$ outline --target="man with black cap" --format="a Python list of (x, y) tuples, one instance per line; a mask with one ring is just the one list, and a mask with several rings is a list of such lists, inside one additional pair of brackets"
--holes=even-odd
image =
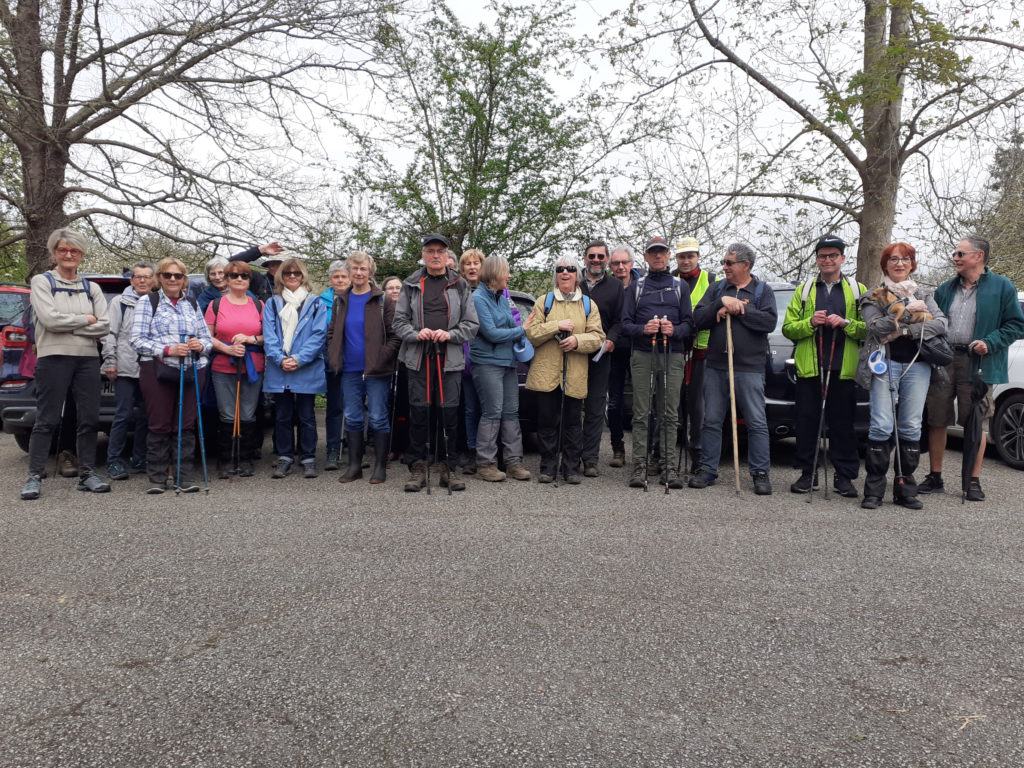
[(604, 241), (596, 240), (588, 244), (585, 253), (584, 279), (579, 283), (583, 294), (589, 296), (598, 308), (606, 338), (599, 360), (595, 361), (592, 356), (588, 364), (587, 395), (583, 404), (583, 442), (581, 455), (584, 466), (584, 477), (599, 477), (598, 465), (600, 444), (604, 429), (613, 354), (620, 334), (620, 324), (624, 295), (622, 284), (606, 271), (609, 258), (608, 246)]
[[(685, 401), (681, 399), (680, 409), (685, 408), (689, 427), (688, 442), (691, 465), (691, 472), (695, 472), (700, 461), (702, 444), (701, 440), (704, 412), (703, 382), (705, 361), (710, 330), (703, 330), (696, 334), (685, 356), (686, 366), (684, 370), (685, 384), (681, 395), (685, 394)], [(699, 244), (695, 237), (686, 237), (677, 241), (675, 256), (677, 268), (674, 274), (686, 283), (690, 291), (691, 306), (696, 306), (707, 290), (719, 277), (709, 270), (702, 270), (699, 265)]]
[[(795, 410), (796, 447), (795, 460), (801, 474), (789, 489), (794, 493), (808, 493), (818, 485), (817, 469), (814, 465), (824, 393), (826, 397), (824, 412), (829, 442), (829, 453), (834, 469), (834, 489), (840, 496), (856, 498), (858, 494), (852, 483), (860, 470), (856, 435), (853, 429), (856, 405), (855, 376), (858, 360), (858, 346), (868, 333), (859, 312), (858, 300), (865, 290), (854, 278), (842, 275), (846, 244), (839, 236), (825, 235), (818, 240), (814, 250), (818, 273), (795, 291), (787, 308), (782, 330), (786, 338), (796, 342), (795, 359), (797, 374)], [(826, 380), (829, 390), (823, 392)]]
[[(469, 284), (447, 265), (449, 242), (443, 235), (432, 233), (423, 237), (423, 266), (404, 281), (397, 302), (392, 330), (402, 341), (398, 359), (407, 366), (410, 413), (409, 445), (404, 455), (412, 473), (404, 487), (407, 492), (418, 492), (426, 483), (427, 461), (433, 459), (425, 453), (429, 438), (430, 405), (439, 407), (446, 445), (438, 444), (439, 434), (429, 444), (436, 447), (441, 467), (440, 486), (462, 491), (466, 485), (454, 472), (457, 457), (458, 413), (462, 372), (465, 366), (463, 344), (476, 336), (479, 324)], [(436, 359), (433, 355), (435, 350), (440, 353)]]
[[(628, 484), (642, 489), (646, 483), (648, 456), (648, 435), (650, 415), (654, 410), (656, 434), (669, 436), (661, 445), (661, 474), (659, 482), (676, 489), (684, 487), (675, 469), (679, 398), (675, 394), (681, 390), (684, 365), (683, 354), (693, 328), (690, 295), (684, 282), (669, 272), (670, 249), (664, 237), (654, 237), (645, 244), (645, 260), (649, 266), (647, 275), (632, 283), (626, 291), (620, 331), (632, 339), (631, 365), (633, 388), (632, 453), (633, 469)], [(667, 385), (664, 402), (657, 402), (652, 385), (652, 377), (656, 385), (667, 370)]]

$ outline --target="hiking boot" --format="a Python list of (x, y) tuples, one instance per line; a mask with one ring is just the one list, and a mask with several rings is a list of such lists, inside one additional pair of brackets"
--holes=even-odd
[(145, 460), (139, 461), (133, 458), (129, 461), (129, 470), (131, 474), (140, 474), (146, 472), (146, 464)]
[(875, 496), (868, 496), (866, 495), (861, 502), (860, 507), (863, 509), (867, 509), (871, 510), (879, 508), (882, 503), (882, 498)]
[(58, 471), (61, 476), (69, 478), (77, 477), (78, 473), (77, 459), (68, 449), (60, 452), (58, 459)]
[(523, 463), (520, 461), (506, 465), (506, 476), (516, 480), (530, 480), (532, 475), (529, 470), (526, 469)]
[(538, 477), (538, 483), (545, 484), (551, 484), (554, 480), (554, 476), (550, 474), (546, 473), (541, 473)]
[(338, 471), (340, 466), (340, 451), (336, 449), (327, 450), (324, 468), (325, 471)]
[(271, 478), (276, 479), (284, 478), (286, 476), (291, 473), (293, 460), (281, 456), (276, 463), (271, 474)]
[(162, 483), (151, 482), (145, 493), (149, 495), (153, 495), (162, 494), (166, 491), (166, 485)]
[(566, 483), (573, 485), (578, 485), (582, 483), (582, 477), (578, 474), (568, 474), (565, 478)]
[(702, 469), (691, 477), (688, 483), (688, 488), (699, 489), (703, 489), (707, 487), (715, 485), (717, 478), (709, 471)]
[(41, 476), (37, 474), (30, 474), (20, 494), (22, 500), (34, 500), (39, 498), (41, 494)]
[(662, 483), (667, 484), (668, 488), (676, 490), (683, 489), (684, 485), (678, 474), (674, 468), (668, 468), (662, 477)]
[(410, 466), (410, 476), (404, 485), (404, 491), (409, 492), (418, 492), (426, 485), (426, 475), (427, 463), (424, 461), (417, 461)]
[(968, 489), (966, 493), (966, 500), (979, 502), (985, 500), (985, 495), (981, 487), (979, 478), (971, 478), (969, 482)]
[(919, 510), (923, 508), (923, 503), (915, 496), (907, 496), (903, 497), (895, 496), (893, 500), (895, 504), (911, 510)]
[(609, 460), (608, 465), (612, 467), (621, 467), (625, 466), (625, 454), (624, 445), (620, 444), (621, 445), (613, 445), (613, 454), (611, 459)]
[(239, 465), (238, 476), (241, 477), (250, 477), (254, 476), (254, 467), (251, 461), (242, 460)]
[(791, 493), (798, 494), (804, 494), (809, 493), (812, 489), (816, 491), (819, 487), (819, 481), (818, 474), (806, 471), (804, 471), (795, 482), (791, 484), (790, 489)]
[(590, 478), (594, 478), (599, 477), (600, 473), (598, 467), (596, 463), (586, 463), (584, 467), (584, 476)]
[(453, 491), (463, 491), (466, 487), (465, 482), (455, 475), (453, 470), (449, 469), (447, 465), (442, 465), (440, 472), (439, 487), (448, 487)]
[(490, 464), (488, 465), (478, 467), (477, 474), (481, 479), (488, 482), (499, 482), (504, 481), (506, 477), (506, 473), (499, 470), (496, 464)]
[(302, 462), (303, 472), (303, 479), (312, 479), (318, 477), (319, 474), (316, 468), (315, 461)]
[(218, 478), (222, 480), (229, 480), (235, 472), (230, 468), (225, 466), (220, 469), (218, 473)]
[(77, 490), (94, 493), (105, 493), (111, 491), (111, 486), (105, 482), (98, 476), (94, 474), (90, 474), (79, 479), (77, 486)]
[(476, 449), (475, 448), (470, 448), (460, 456), (460, 464), (463, 474), (468, 475), (472, 475), (478, 473), (477, 456)]
[(634, 464), (632, 472), (628, 481), (628, 487), (635, 488), (642, 488), (646, 487), (647, 469), (646, 465), (642, 463)]
[(940, 493), (944, 493), (944, 483), (940, 472), (929, 472), (918, 486), (917, 490), (919, 494)]
[(859, 494), (850, 479), (842, 476), (836, 475), (833, 482), (833, 489), (837, 495), (847, 498), (857, 498)]
[(115, 458), (108, 461), (108, 475), (111, 480), (118, 481), (127, 480), (129, 476), (128, 470), (124, 462), (120, 458)]
[(176, 492), (185, 493), (197, 493), (200, 489), (199, 484), (192, 479), (183, 477), (176, 488)]
[(764, 471), (759, 471), (754, 473), (752, 477), (753, 481), (754, 489), (756, 495), (772, 495), (772, 487), (770, 482), (768, 473)]

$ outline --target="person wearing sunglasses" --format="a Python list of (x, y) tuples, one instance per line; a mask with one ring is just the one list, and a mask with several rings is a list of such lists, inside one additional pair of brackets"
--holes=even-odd
[[(148, 427), (146, 470), (149, 481), (148, 494), (159, 494), (166, 490), (169, 470), (181, 491), (187, 493), (197, 492), (200, 488), (194, 477), (195, 428), (198, 411), (190, 377), (181, 388), (182, 365), (186, 368), (184, 375), (198, 377), (201, 391), (208, 356), (212, 348), (209, 330), (195, 300), (187, 296), (188, 277), (184, 264), (176, 258), (164, 258), (157, 265), (158, 290), (137, 303), (131, 333), (131, 345), (140, 356), (139, 379), (146, 404)], [(180, 478), (177, 472), (177, 456), (174, 452), (180, 447)], [(180, 403), (181, 432), (177, 435)]]
[(283, 261), (294, 254), (286, 253), (283, 246), (276, 241), (254, 246), (230, 256), (230, 261), (240, 261), (248, 263), (252, 266), (263, 267), (267, 272), (254, 271), (251, 275), (250, 284), (250, 290), (257, 298), (266, 303), (274, 293), (274, 287), (275, 276)]
[(1024, 337), (1024, 321), (1014, 284), (1005, 277), (992, 272), (988, 265), (990, 242), (983, 237), (969, 236), (959, 240), (952, 256), (957, 275), (936, 288), (934, 297), (937, 304), (947, 316), (949, 323), (948, 340), (954, 351), (954, 360), (946, 369), (948, 380), (932, 376), (927, 399), (930, 472), (919, 486), (919, 493), (943, 493), (942, 471), (947, 429), (956, 419), (962, 426), (970, 409), (973, 372), (969, 357), (975, 355), (975, 370), (980, 356), (982, 378), (988, 390), (982, 401), (986, 417), (981, 430), (979, 447), (966, 492), (966, 501), (981, 502), (985, 496), (980, 484), (980, 472), (985, 451), (988, 423), (993, 411), (992, 386), (1008, 382), (1008, 349), (1013, 342)]
[(768, 336), (776, 327), (778, 313), (774, 293), (768, 285), (751, 274), (756, 255), (748, 244), (738, 242), (729, 245), (721, 262), (725, 279), (717, 281), (704, 295), (694, 311), (694, 322), (698, 331), (709, 330), (704, 385), (705, 413), (702, 434), (702, 453), (698, 470), (689, 480), (689, 487), (699, 489), (715, 484), (721, 455), (723, 422), (730, 416), (730, 387), (727, 342), (727, 321), (731, 326), (733, 349), (733, 366), (736, 403), (746, 423), (749, 468), (756, 495), (769, 495), (773, 492), (770, 480), (770, 443), (765, 410), (765, 371), (768, 352)]
[[(265, 305), (263, 313), (264, 348), (266, 357), (264, 391), (273, 395), (275, 406), (275, 433), (278, 458), (271, 475), (275, 479), (285, 478), (291, 472), (297, 456), (305, 478), (315, 478), (317, 474), (315, 459), (318, 435), (315, 414), (315, 396), (326, 389), (326, 365), (324, 356), (327, 328), (327, 311), (319, 296), (313, 292), (304, 261), (298, 258), (289, 258), (282, 263), (275, 282), (275, 296)], [(299, 442), (296, 447), (293, 422), (296, 417), (299, 423)]]
[(88, 282), (77, 273), (87, 248), (87, 241), (80, 233), (60, 228), (49, 236), (46, 247), (56, 263), (52, 269), (31, 279), (30, 301), (35, 319), (35, 344), (38, 357), (35, 372), (37, 411), (29, 445), (29, 476), (21, 492), (22, 500), (36, 500), (41, 494), (41, 483), (54, 432), (62, 418), (66, 399), (73, 399), (77, 410), (78, 490), (96, 493), (108, 492), (111, 487), (94, 472), (100, 392), (97, 382), (100, 377), (100, 359), (96, 342), (109, 333), (107, 303), (98, 284)]
[[(917, 267), (916, 250), (908, 243), (891, 243), (882, 250), (880, 264), (883, 277), (880, 286), (861, 298), (860, 307), (867, 333), (856, 375), (856, 382), (870, 391), (870, 422), (865, 460), (865, 480), (861, 508), (876, 509), (881, 505), (886, 486), (886, 477), (894, 445), (898, 446), (896, 469), (893, 485), (893, 502), (910, 510), (922, 509), (923, 504), (919, 498), (914, 474), (919, 462), (922, 419), (931, 375), (931, 365), (920, 359), (921, 340), (945, 335), (948, 321), (930, 291), (918, 286), (911, 276)], [(885, 355), (883, 372), (873, 371), (871, 362), (875, 352), (883, 349)]]
[[(139, 382), (139, 358), (131, 343), (131, 332), (136, 306), (140, 298), (148, 297), (155, 284), (155, 267), (152, 263), (139, 261), (129, 268), (131, 282), (122, 293), (111, 301), (108, 309), (111, 325), (110, 333), (103, 340), (103, 371), (107, 378), (114, 383), (115, 411), (111, 427), (107, 453), (107, 473), (111, 480), (127, 480), (130, 472), (144, 471), (148, 431), (144, 400)], [(125, 456), (129, 431), (133, 436), (132, 456), (130, 462)]]
[(856, 432), (852, 429), (856, 408), (856, 389), (854, 381), (860, 343), (866, 338), (867, 332), (857, 301), (867, 290), (852, 277), (842, 275), (846, 243), (837, 235), (824, 235), (816, 243), (814, 255), (818, 272), (794, 292), (787, 308), (782, 328), (783, 335), (796, 343), (794, 355), (796, 368), (795, 413), (796, 448), (794, 462), (800, 470), (800, 475), (790, 487), (791, 493), (806, 494), (818, 487), (818, 468), (825, 457), (820, 455), (819, 428), (823, 413), (828, 436), (828, 455), (834, 468), (833, 483), (836, 494), (854, 499), (859, 495), (852, 482), (858, 476), (860, 464)]
[[(206, 309), (204, 317), (211, 334), (214, 353), (211, 359), (210, 372), (216, 397), (218, 418), (217, 443), (221, 479), (229, 479), (235, 472), (243, 478), (254, 475), (254, 459), (259, 446), (259, 438), (256, 414), (262, 395), (262, 385), (265, 366), (262, 329), (262, 303), (248, 291), (252, 269), (244, 262), (228, 263), (224, 276), (228, 287), (227, 293), (214, 299)], [(237, 438), (237, 456), (235, 430), (236, 406), (239, 431)]]
[(569, 484), (581, 484), (582, 441), (583, 437), (581, 415), (583, 402), (588, 390), (588, 356), (597, 352), (606, 340), (597, 303), (584, 296), (579, 287), (579, 267), (575, 257), (566, 255), (557, 259), (554, 268), (554, 290), (538, 298), (531, 313), (524, 324), (527, 338), (535, 348), (525, 387), (536, 393), (537, 435), (541, 458), (538, 483), (551, 483), (561, 474)]
[[(427, 445), (434, 449), (441, 465), (440, 484), (453, 490), (465, 490), (465, 482), (454, 474), (457, 459), (458, 419), (462, 373), (466, 363), (462, 345), (476, 336), (479, 323), (469, 284), (455, 270), (447, 266), (449, 242), (442, 234), (430, 233), (422, 238), (422, 258), (425, 265), (405, 280), (396, 306), (393, 331), (401, 340), (399, 359), (407, 368), (410, 420), (409, 442), (404, 457), (410, 468), (410, 476), (404, 487), (406, 492), (418, 492), (426, 483), (427, 461), (434, 458), (427, 455)], [(429, 440), (431, 405), (439, 409), (443, 428)], [(443, 431), (443, 444), (438, 438)]]
[[(632, 454), (633, 469), (627, 482), (630, 488), (646, 487), (649, 463), (654, 466), (648, 455), (648, 435), (654, 413), (655, 440), (660, 442), (658, 462), (659, 482), (670, 488), (681, 489), (683, 485), (677, 471), (676, 439), (678, 428), (679, 395), (683, 382), (685, 346), (694, 332), (689, 286), (669, 272), (671, 253), (665, 237), (654, 237), (646, 242), (644, 256), (649, 272), (626, 289), (622, 318), (622, 332), (632, 340), (631, 368), (633, 385)], [(665, 393), (664, 398), (655, 396), (662, 387)]]

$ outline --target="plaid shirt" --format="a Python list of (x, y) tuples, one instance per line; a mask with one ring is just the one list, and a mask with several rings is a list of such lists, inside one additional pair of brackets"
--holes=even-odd
[(165, 364), (176, 367), (180, 362), (178, 357), (163, 358), (165, 348), (182, 342), (182, 337), (198, 337), (205, 349), (196, 366), (201, 368), (207, 364), (207, 357), (212, 349), (212, 342), (206, 322), (198, 309), (186, 298), (180, 298), (176, 304), (171, 302), (163, 292), (158, 291), (159, 303), (154, 315), (151, 299), (147, 296), (139, 300), (136, 306), (131, 333), (131, 344), (143, 361), (159, 357)]

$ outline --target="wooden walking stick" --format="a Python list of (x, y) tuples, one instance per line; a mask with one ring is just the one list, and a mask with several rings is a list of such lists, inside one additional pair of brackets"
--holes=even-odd
[(736, 494), (740, 495), (739, 460), (737, 425), (737, 415), (735, 389), (734, 368), (733, 360), (734, 356), (733, 338), (731, 327), (731, 314), (726, 314), (727, 349), (731, 414), (734, 467)]

